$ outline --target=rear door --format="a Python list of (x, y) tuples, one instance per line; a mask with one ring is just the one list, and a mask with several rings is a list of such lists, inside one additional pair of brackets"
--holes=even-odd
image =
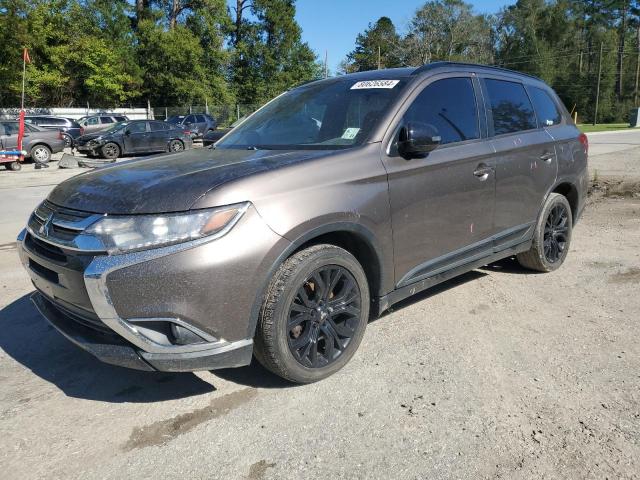
[[(458, 73), (454, 75), (438, 76), (430, 79), (405, 112), (383, 161), (388, 172), (389, 189), (392, 215), (396, 284), (401, 287), (437, 274), (448, 269), (491, 254), (495, 195), (495, 183), (493, 149), (486, 137), (486, 126), (480, 114), (482, 110), (479, 86), (471, 74)], [(420, 122), (429, 124), (436, 129), (442, 144), (422, 158), (405, 159), (397, 153), (397, 140), (400, 128), (410, 122)]]
[(557, 161), (553, 138), (538, 122), (530, 99), (523, 84), (517, 80), (497, 76), (485, 75), (481, 78), (486, 106), (489, 131), (495, 151), (496, 186), (495, 225), (497, 236), (496, 248), (506, 248), (521, 242), (531, 234), (543, 201), (555, 181), (557, 173)]
[(8, 122), (1, 124), (0, 130), (0, 141), (3, 149), (8, 150), (12, 150), (17, 148), (18, 124), (17, 122)]
[(125, 151), (128, 153), (135, 153), (149, 151), (150, 137), (148, 130), (148, 122), (143, 121), (139, 122), (134, 122), (126, 126), (124, 130), (124, 139)]
[(150, 127), (149, 138), (149, 151), (165, 151), (167, 148), (169, 140), (168, 136), (169, 132), (169, 126), (165, 122), (157, 121), (148, 122)]

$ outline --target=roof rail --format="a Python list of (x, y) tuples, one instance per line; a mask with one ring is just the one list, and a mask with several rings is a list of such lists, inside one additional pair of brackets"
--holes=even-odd
[(533, 75), (508, 69), (497, 66), (451, 61), (436, 61), (417, 68), (411, 75), (417, 75), (431, 70), (437, 68), (449, 66), (455, 66), (479, 68), (490, 70), (494, 70), (502, 72), (525, 76), (541, 81), (543, 80)]

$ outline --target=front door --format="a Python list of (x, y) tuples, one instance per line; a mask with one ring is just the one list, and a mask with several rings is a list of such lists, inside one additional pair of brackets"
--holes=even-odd
[(387, 169), (392, 215), (396, 283), (399, 288), (453, 267), (489, 255), (492, 249), (491, 237), (494, 232), (493, 220), (495, 195), (495, 178), (493, 152), (490, 142), (482, 138), (479, 103), (476, 99), (477, 90), (470, 75), (456, 74), (456, 77), (435, 78), (420, 92), (404, 114), (400, 127), (410, 122), (426, 123), (436, 128), (442, 144), (422, 158), (405, 159), (397, 153), (397, 147), (392, 143), (384, 160)]
[(530, 237), (542, 204), (548, 192), (555, 182), (558, 166), (553, 138), (537, 120), (532, 104), (523, 84), (499, 78), (487, 78), (481, 79), (487, 102), (487, 112), (490, 134), (494, 135), (492, 142), (496, 151), (496, 201), (495, 226), (498, 233), (497, 247), (506, 247), (520, 242)]

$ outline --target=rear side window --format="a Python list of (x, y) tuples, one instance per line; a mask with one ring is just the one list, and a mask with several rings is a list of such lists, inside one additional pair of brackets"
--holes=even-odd
[(153, 121), (149, 123), (151, 131), (162, 131), (170, 129), (169, 125), (164, 122), (158, 121)]
[(197, 115), (196, 118), (198, 123), (205, 123), (207, 121), (204, 115)]
[(123, 116), (115, 116), (114, 118), (116, 121), (117, 122), (127, 121), (127, 118)]
[(110, 117), (100, 117), (100, 122), (103, 124), (107, 124), (114, 123), (114, 120)]
[(537, 128), (536, 120), (533, 108), (524, 88), (522, 84), (514, 82), (490, 79), (484, 79), (489, 101), (490, 113), (493, 120), (493, 125), (494, 135), (498, 135), (511, 133), (533, 129)]
[(6, 135), (16, 135), (18, 134), (19, 126), (17, 122), (15, 123), (6, 123), (4, 124), (5, 132)]
[(429, 124), (436, 128), (441, 138), (441, 144), (452, 143), (479, 138), (478, 116), (474, 91), (471, 79), (467, 78), (450, 78), (437, 81), (427, 86), (419, 95), (410, 107), (405, 115), (406, 121), (420, 122)]
[(534, 87), (529, 87), (529, 91), (539, 122), (540, 126), (552, 126), (561, 123), (562, 118), (556, 104), (551, 97), (548, 92), (542, 89)]

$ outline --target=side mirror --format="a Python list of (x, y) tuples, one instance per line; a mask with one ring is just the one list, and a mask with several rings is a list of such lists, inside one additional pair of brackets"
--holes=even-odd
[(412, 122), (405, 125), (400, 132), (398, 144), (398, 150), (401, 155), (408, 158), (428, 153), (435, 149), (441, 142), (441, 137), (436, 128), (429, 124), (418, 122)]

